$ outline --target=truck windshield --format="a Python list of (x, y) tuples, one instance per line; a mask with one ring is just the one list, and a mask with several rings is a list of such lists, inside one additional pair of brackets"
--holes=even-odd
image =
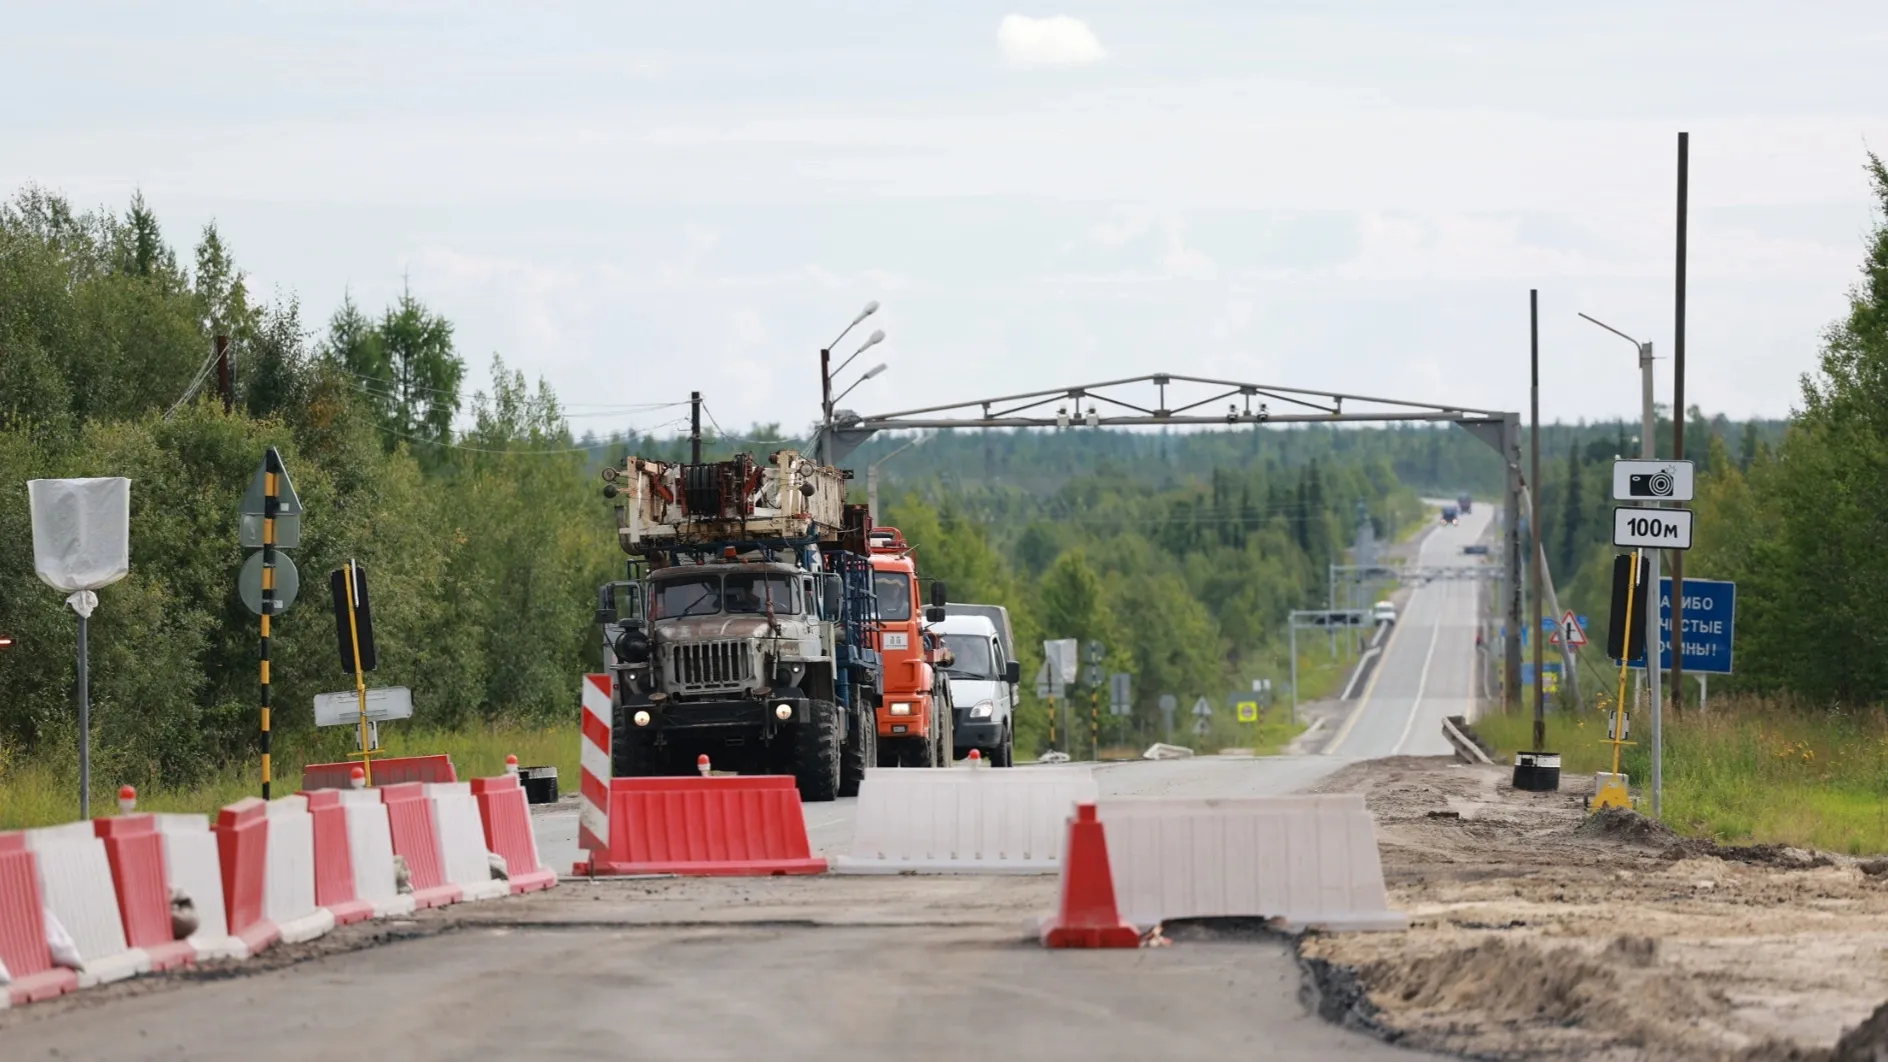
[(764, 614), (771, 603), (772, 611), (777, 615), (797, 614), (799, 610), (795, 593), (795, 578), (785, 574), (729, 574), (726, 578), (725, 606), (729, 613), (748, 614)]
[(663, 580), (655, 583), (653, 619), (716, 614), (721, 611), (721, 577), (717, 574), (702, 574)]
[(911, 617), (911, 577), (903, 572), (877, 572), (874, 577), (874, 585), (880, 619), (887, 621), (908, 621)]
[(955, 657), (953, 664), (945, 669), (947, 674), (967, 678), (993, 680), (997, 678), (990, 639), (982, 635), (947, 634), (943, 638)]

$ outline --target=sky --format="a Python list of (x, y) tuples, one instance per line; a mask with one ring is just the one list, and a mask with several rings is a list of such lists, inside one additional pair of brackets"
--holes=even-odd
[[(639, 410), (702, 391), (715, 424), (807, 426), (818, 415), (818, 354), (870, 299), (883, 307), (838, 349), (842, 357), (874, 326), (888, 336), (847, 371), (887, 364), (843, 403), (865, 414), (1162, 371), (1480, 407), (1528, 408), (1529, 289), (1540, 290), (1543, 419), (1636, 416), (1640, 387), (1632, 347), (1575, 316), (1581, 310), (1672, 352), (1677, 132), (1692, 136), (1687, 401), (1736, 417), (1786, 415), (1854, 281), (1872, 220), (1864, 152), (1888, 150), (1888, 26), (1872, 2), (1600, 1), (1555, 7), (1490, 0), (1179, 0), (1025, 8), (976, 0), (753, 3), (177, 2), (19, 5), (0, 44), (0, 191), (33, 183), (117, 212), (140, 189), (180, 245), (214, 220), (260, 296), (295, 295), (320, 326), (347, 293), (372, 310), (410, 290), (450, 319), (476, 385), (496, 353), (564, 398), (576, 430), (672, 429), (677, 409)], [(1659, 361), (1659, 401), (1670, 401), (1671, 362)]]

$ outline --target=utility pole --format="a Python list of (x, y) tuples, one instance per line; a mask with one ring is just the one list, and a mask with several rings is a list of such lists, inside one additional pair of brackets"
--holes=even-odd
[(217, 334), (214, 338), (214, 350), (218, 366), (219, 391), (222, 398), (225, 416), (230, 415), (233, 411), (233, 381), (229, 353), (229, 336)]
[[(1655, 818), (1661, 814), (1662, 792), (1662, 724), (1659, 619), (1660, 550), (1649, 549), (1645, 551), (1650, 591), (1643, 606), (1643, 621), (1636, 617), (1634, 622), (1643, 622), (1647, 631), (1644, 672), (1651, 716), (1652, 813)], [(1641, 458), (1656, 459), (1655, 433), (1654, 382), (1652, 343), (1641, 344), (1642, 408)]]
[(1531, 426), (1531, 464), (1529, 482), (1534, 487), (1529, 494), (1529, 516), (1532, 544), (1530, 570), (1531, 596), (1530, 630), (1533, 645), (1534, 693), (1533, 749), (1542, 752), (1545, 746), (1544, 656), (1542, 612), (1542, 540), (1539, 503), (1540, 459), (1538, 290), (1530, 289)]
[[(1676, 227), (1673, 440), (1675, 462), (1685, 460), (1684, 432), (1686, 419), (1685, 386), (1687, 250), (1688, 242), (1688, 132), (1680, 131), (1677, 143), (1677, 216)], [(1671, 661), (1672, 707), (1675, 713), (1683, 713), (1683, 652), (1684, 550), (1675, 550), (1672, 554), (1672, 577), (1674, 588), (1671, 604)]]
[(818, 435), (819, 443), (816, 459), (823, 465), (831, 465), (831, 436), (833, 416), (832, 383), (830, 367), (831, 348), (821, 348), (820, 353), (820, 369), (822, 390), (821, 409), (821, 421)]
[(691, 463), (700, 464), (702, 459), (701, 450), (701, 421), (702, 399), (701, 392), (695, 390), (691, 395), (691, 431), (690, 435), (691, 457)]

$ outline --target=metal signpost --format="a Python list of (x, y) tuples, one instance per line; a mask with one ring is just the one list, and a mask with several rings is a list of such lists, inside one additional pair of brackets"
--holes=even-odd
[[(352, 672), (356, 683), (355, 693), (358, 755), (362, 758), (364, 781), (369, 786), (373, 785), (371, 756), (379, 751), (376, 722), (370, 716), (368, 692), (365, 685), (365, 672), (375, 669), (377, 662), (371, 617), (371, 603), (364, 569), (351, 559), (347, 565), (330, 573), (330, 585), (336, 619), (339, 651), (344, 670)], [(406, 704), (406, 717), (411, 715), (410, 692)]]
[(272, 694), (270, 668), (272, 618), (284, 612), (294, 600), (300, 582), (292, 563), (281, 550), (299, 546), (302, 505), (276, 448), (270, 446), (265, 453), (241, 502), (239, 517), (239, 544), (245, 548), (260, 548), (260, 552), (249, 557), (239, 575), (239, 592), (246, 606), (260, 618), (260, 735), (262, 798), (268, 800), (271, 793)]
[(1057, 746), (1057, 699), (1062, 700), (1064, 715), (1061, 730), (1064, 741), (1068, 740), (1070, 729), (1067, 714), (1066, 688), (1076, 682), (1079, 664), (1079, 642), (1075, 639), (1055, 639), (1043, 641), (1046, 672), (1048, 680), (1049, 746), (1052, 751), (1069, 752)]
[[(1615, 461), (1613, 476), (1614, 500), (1639, 504), (1614, 508), (1614, 545), (1642, 550), (1647, 566), (1647, 585), (1660, 586), (1659, 563), (1661, 549), (1689, 550), (1692, 540), (1693, 515), (1690, 510), (1657, 508), (1658, 503), (1691, 501), (1694, 495), (1694, 470), (1691, 462), (1652, 460), (1650, 434), (1643, 441), (1647, 459)], [(1660, 691), (1661, 668), (1655, 667), (1645, 669), (1651, 704), (1651, 794), (1653, 818), (1662, 814), (1662, 709)]]
[(1127, 673), (1112, 673), (1110, 677), (1110, 714), (1116, 716), (1131, 716), (1131, 675)]
[(1373, 626), (1374, 621), (1369, 610), (1355, 609), (1337, 610), (1293, 610), (1289, 615), (1289, 650), (1291, 657), (1291, 673), (1292, 703), (1291, 722), (1295, 725), (1298, 718), (1298, 655), (1296, 651), (1296, 632), (1301, 629), (1308, 630), (1365, 627)]
[(1173, 744), (1173, 727), (1175, 714), (1177, 710), (1177, 698), (1172, 694), (1162, 694), (1157, 702), (1163, 721), (1164, 741), (1169, 744)]

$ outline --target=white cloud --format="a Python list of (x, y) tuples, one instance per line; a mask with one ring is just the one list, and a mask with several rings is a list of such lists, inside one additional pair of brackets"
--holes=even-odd
[(1108, 54), (1086, 23), (1073, 17), (1061, 15), (1043, 18), (1011, 14), (1003, 18), (998, 28), (998, 43), (1006, 59), (1017, 66), (1084, 65), (1106, 58)]

